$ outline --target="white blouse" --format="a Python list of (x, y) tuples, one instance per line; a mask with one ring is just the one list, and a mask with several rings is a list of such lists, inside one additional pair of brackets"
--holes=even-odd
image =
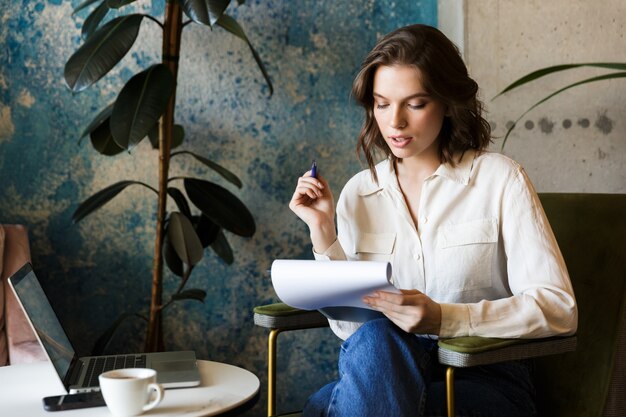
[[(337, 204), (338, 240), (323, 254), (315, 254), (316, 259), (333, 260), (378, 260), (391, 262), (393, 269), (392, 283), (399, 289), (418, 289), (442, 305), (442, 319), (440, 337), (478, 336), (512, 338), (534, 338), (575, 333), (577, 326), (577, 306), (565, 264), (535, 190), (522, 167), (509, 158), (498, 153), (467, 151), (454, 167), (444, 163), (423, 183), (417, 229), (412, 219), (397, 181), (392, 162), (385, 160), (376, 166), (379, 183), (373, 182), (369, 169), (358, 173), (344, 187)], [(331, 329), (344, 340), (358, 328), (358, 323), (331, 321)]]

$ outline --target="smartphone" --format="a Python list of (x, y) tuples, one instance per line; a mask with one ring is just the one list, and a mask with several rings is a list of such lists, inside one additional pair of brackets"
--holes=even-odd
[(43, 398), (44, 409), (48, 411), (57, 411), (102, 406), (106, 405), (101, 393), (102, 392), (89, 392), (87, 393), (81, 393), (53, 396)]

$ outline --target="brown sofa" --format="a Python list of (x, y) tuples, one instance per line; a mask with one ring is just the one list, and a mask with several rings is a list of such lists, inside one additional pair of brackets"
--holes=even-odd
[(43, 350), (30, 326), (24, 313), (8, 284), (8, 278), (25, 263), (31, 261), (27, 228), (21, 225), (0, 225), (0, 273), (2, 281), (0, 287), (0, 366), (41, 361), (47, 360)]

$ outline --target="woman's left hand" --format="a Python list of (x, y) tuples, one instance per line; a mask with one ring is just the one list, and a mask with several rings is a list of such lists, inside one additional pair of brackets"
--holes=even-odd
[(418, 290), (401, 290), (400, 294), (383, 291), (377, 291), (370, 296), (363, 297), (363, 301), (373, 309), (381, 312), (400, 328), (409, 333), (428, 334), (439, 335), (441, 324), (441, 309), (440, 305)]

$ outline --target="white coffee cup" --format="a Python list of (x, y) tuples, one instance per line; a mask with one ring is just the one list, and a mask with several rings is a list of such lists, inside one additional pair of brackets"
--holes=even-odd
[(100, 387), (106, 404), (108, 408), (113, 415), (118, 417), (135, 416), (153, 408), (160, 403), (164, 395), (164, 391), (161, 385), (156, 383), (156, 371), (152, 369), (142, 368), (129, 368), (108, 371), (99, 375)]

